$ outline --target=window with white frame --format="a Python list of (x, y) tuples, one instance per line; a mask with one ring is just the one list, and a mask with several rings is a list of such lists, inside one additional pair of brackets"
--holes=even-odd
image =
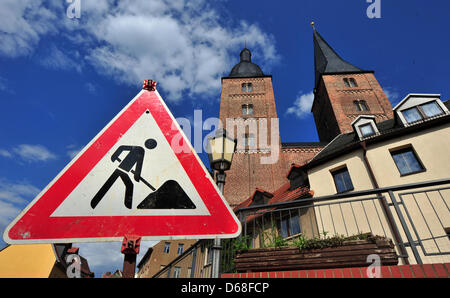
[(444, 114), (444, 112), (441, 107), (440, 107), (436, 101), (432, 101), (427, 103), (420, 105), (401, 111), (403, 116), (405, 119), (409, 124), (429, 118), (437, 116)]
[(181, 255), (183, 252), (184, 244), (180, 244), (182, 243), (178, 244), (177, 255)]
[(163, 252), (167, 254), (170, 252), (170, 242), (165, 242), (164, 247), (164, 248)]
[(360, 131), (362, 136), (364, 137), (368, 137), (374, 135), (375, 135), (375, 131), (373, 126), (372, 123), (369, 123), (361, 125), (358, 127)]
[(408, 125), (412, 125), (418, 122), (426, 121), (433, 118), (443, 116), (449, 113), (449, 111), (445, 104), (441, 100), (439, 94), (409, 94), (393, 109), (396, 114), (398, 119), (406, 126)]
[(175, 267), (174, 269), (174, 273), (173, 277), (176, 278), (180, 278), (181, 272), (181, 267)]
[(355, 131), (360, 139), (364, 139), (365, 138), (370, 137), (379, 133), (375, 120), (375, 116), (371, 115), (361, 115), (353, 122), (352, 123), (352, 127), (353, 125)]

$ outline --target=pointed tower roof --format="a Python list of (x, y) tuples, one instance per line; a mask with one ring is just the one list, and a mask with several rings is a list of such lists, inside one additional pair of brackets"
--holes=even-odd
[(349, 63), (341, 58), (336, 52), (323, 38), (316, 30), (312, 22), (313, 32), (314, 47), (315, 65), (315, 87), (319, 83), (320, 77), (325, 74), (352, 73), (361, 73), (368, 72), (357, 67)]

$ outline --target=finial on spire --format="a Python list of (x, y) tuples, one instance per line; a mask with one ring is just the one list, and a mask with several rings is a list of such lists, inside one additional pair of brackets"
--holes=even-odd
[(313, 21), (311, 21), (311, 26), (313, 29), (314, 31), (315, 29), (315, 22)]

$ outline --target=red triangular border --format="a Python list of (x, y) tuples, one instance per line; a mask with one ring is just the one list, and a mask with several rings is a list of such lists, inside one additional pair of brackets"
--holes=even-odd
[[(230, 238), (238, 236), (241, 231), (241, 225), (228, 205), (194, 151), (157, 91), (147, 91), (143, 90), (107, 126), (82, 152), (78, 157), (61, 172), (47, 187), (10, 225), (5, 231), (4, 236), (5, 241), (10, 244), (29, 243), (54, 243), (104, 241), (121, 241), (124, 235), (139, 235), (144, 240), (193, 238), (199, 239), (214, 238)], [(170, 145), (175, 136), (183, 135), (185, 150), (174, 150), (175, 154), (203, 201), (210, 215), (140, 216), (65, 217), (49, 217), (54, 211), (128, 130), (147, 109), (151, 113)]]

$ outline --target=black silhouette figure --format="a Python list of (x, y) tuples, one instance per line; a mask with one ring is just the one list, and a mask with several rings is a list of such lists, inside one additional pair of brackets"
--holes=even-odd
[[(120, 177), (126, 188), (124, 201), (125, 207), (132, 210), (133, 193), (134, 185), (128, 173), (133, 174), (133, 177), (136, 182), (142, 182), (146, 185), (153, 191), (138, 205), (137, 209), (196, 209), (195, 205), (190, 199), (179, 184), (173, 180), (168, 180), (157, 190), (141, 176), (142, 169), (145, 152), (144, 148), (137, 146), (120, 146), (114, 153), (111, 158), (112, 162), (119, 161), (120, 164), (93, 198), (91, 201), (91, 206), (94, 210), (99, 203), (118, 178)], [(145, 147), (150, 150), (156, 148), (157, 144), (156, 140), (152, 139), (148, 139), (145, 143)], [(123, 161), (118, 158), (123, 151), (130, 151)], [(132, 169), (136, 164), (136, 170)]]
[(195, 209), (196, 207), (181, 187), (176, 181), (172, 180), (167, 180), (157, 191), (150, 194), (138, 205), (137, 209)]
[[(145, 152), (144, 148), (137, 146), (120, 146), (111, 157), (112, 162), (119, 161), (120, 163), (119, 167), (117, 168), (100, 189), (91, 201), (91, 207), (94, 209), (112, 186), (119, 176), (126, 187), (124, 203), (128, 209), (132, 209), (133, 191), (134, 186), (127, 172), (134, 174), (134, 180), (138, 182), (142, 181), (153, 190), (156, 189), (148, 183), (140, 176), (142, 168)], [(152, 149), (156, 148), (157, 144), (156, 140), (152, 139), (148, 139), (145, 143), (145, 148)], [(129, 151), (129, 152), (122, 162), (119, 157), (123, 151)], [(136, 164), (136, 169), (134, 172), (132, 169)]]

